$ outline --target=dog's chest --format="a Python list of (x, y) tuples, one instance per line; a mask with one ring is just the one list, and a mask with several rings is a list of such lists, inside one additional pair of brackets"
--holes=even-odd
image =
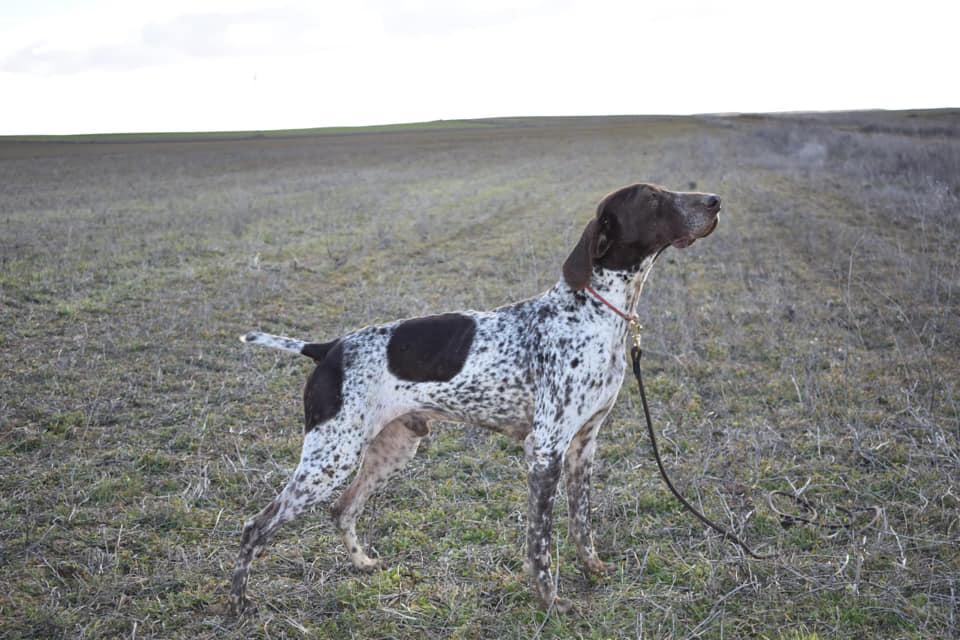
[(547, 296), (531, 304), (524, 318), (522, 334), (518, 340), (519, 360), (529, 382), (527, 399), (531, 403), (531, 417), (544, 423), (580, 423), (598, 412), (609, 408), (615, 400), (623, 379), (625, 368), (624, 340), (627, 327), (615, 317), (587, 304), (565, 301), (559, 304)]
[(608, 318), (588, 316), (581, 321), (557, 325), (546, 350), (556, 355), (547, 358), (548, 362), (555, 360), (556, 366), (543, 368), (544, 384), (562, 387), (563, 401), (568, 404), (579, 400), (578, 407), (582, 405), (584, 411), (589, 412), (591, 407), (608, 406), (615, 398), (622, 383), (626, 365), (624, 346), (625, 332)]

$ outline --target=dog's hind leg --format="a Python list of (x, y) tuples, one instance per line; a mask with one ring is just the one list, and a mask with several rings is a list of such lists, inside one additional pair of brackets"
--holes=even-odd
[(360, 429), (335, 419), (306, 433), (300, 462), (292, 477), (278, 496), (259, 513), (247, 522), (242, 533), (240, 550), (232, 578), (231, 591), (231, 605), (236, 614), (243, 610), (246, 604), (245, 593), (250, 564), (268, 543), (281, 525), (292, 520), (310, 506), (328, 500), (333, 491), (343, 482), (356, 467), (361, 455), (363, 440)]
[(415, 454), (421, 438), (428, 433), (426, 420), (416, 415), (408, 415), (392, 421), (385, 426), (365, 450), (361, 466), (352, 484), (331, 507), (331, 514), (354, 566), (361, 571), (373, 571), (379, 567), (379, 561), (369, 558), (358, 541), (356, 533), (356, 522), (370, 496), (385, 482), (403, 468)]

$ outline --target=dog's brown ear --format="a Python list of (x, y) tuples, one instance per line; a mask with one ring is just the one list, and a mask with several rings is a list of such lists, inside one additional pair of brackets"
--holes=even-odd
[(594, 219), (588, 223), (575, 247), (563, 264), (562, 273), (567, 284), (575, 291), (580, 290), (588, 285), (591, 277), (597, 242), (598, 221)]

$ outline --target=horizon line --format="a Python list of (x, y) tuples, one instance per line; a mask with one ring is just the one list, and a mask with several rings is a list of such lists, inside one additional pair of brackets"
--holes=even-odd
[(111, 131), (56, 134), (0, 134), (0, 142), (96, 142), (103, 138), (113, 142), (124, 142), (126, 138), (181, 137), (180, 141), (240, 140), (245, 139), (294, 137), (346, 133), (385, 133), (442, 128), (472, 127), (497, 124), (492, 121), (531, 120), (646, 118), (656, 119), (671, 118), (729, 118), (749, 116), (763, 116), (820, 115), (866, 113), (927, 113), (960, 111), (959, 106), (893, 109), (881, 108), (809, 110), (805, 109), (774, 111), (736, 111), (675, 114), (670, 113), (585, 115), (581, 114), (493, 116), (486, 117), (441, 119), (422, 121), (380, 123), (360, 125), (329, 125), (313, 127), (272, 128), (256, 129)]

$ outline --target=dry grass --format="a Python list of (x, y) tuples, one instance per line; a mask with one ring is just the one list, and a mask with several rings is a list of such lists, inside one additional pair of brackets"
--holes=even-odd
[[(480, 126), (224, 141), (69, 144), (0, 141), (0, 354), (0, 580), (0, 635), (4, 637), (669, 638), (957, 637), (960, 564), (960, 398), (960, 258), (960, 119), (955, 111), (766, 117), (502, 120)], [(628, 385), (601, 437), (594, 517), (601, 555), (619, 564), (616, 575), (592, 585), (579, 572), (559, 500), (556, 556), (562, 593), (580, 603), (574, 617), (539, 612), (522, 575), (524, 491), (522, 453), (517, 444), (469, 427), (436, 430), (398, 484), (372, 501), (360, 528), (390, 568), (369, 577), (352, 572), (325, 514), (318, 512), (284, 528), (268, 555), (254, 565), (250, 588), (260, 613), (235, 620), (225, 615), (227, 581), (243, 520), (273, 498), (297, 459), (300, 441), (299, 391), (309, 366), (299, 359), (242, 348), (235, 336), (253, 327), (322, 340), (371, 322), (447, 309), (488, 307), (536, 293), (556, 281), (561, 261), (600, 195), (639, 179), (719, 192), (727, 210), (718, 232), (689, 251), (664, 254), (645, 291), (646, 376), (668, 467), (708, 513), (784, 554), (774, 562), (750, 561), (685, 515), (661, 485), (640, 428), (638, 398)], [(841, 531), (782, 525), (764, 502), (767, 491), (796, 489), (835, 519), (837, 506), (880, 507), (880, 519)]]

